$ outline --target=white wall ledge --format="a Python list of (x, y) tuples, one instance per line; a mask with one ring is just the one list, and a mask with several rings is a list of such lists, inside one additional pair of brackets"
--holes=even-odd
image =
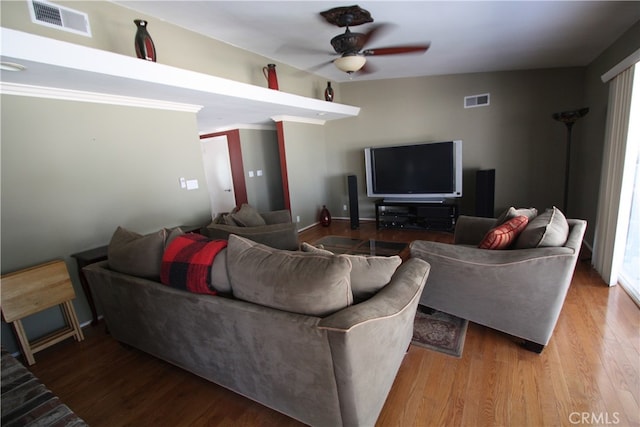
[[(197, 111), (199, 132), (211, 132), (236, 124), (257, 125), (272, 122), (272, 117), (288, 117), (315, 123), (357, 116), (361, 108), (296, 95), (126, 56), (1, 27), (1, 61), (21, 64), (27, 69), (18, 72), (4, 71), (0, 73), (3, 93), (8, 93), (9, 88), (19, 95), (49, 97), (89, 102), (98, 102), (154, 108), (173, 109), (180, 111)], [(21, 87), (25, 90), (23, 94), (15, 89)], [(37, 88), (43, 88), (40, 94)]]

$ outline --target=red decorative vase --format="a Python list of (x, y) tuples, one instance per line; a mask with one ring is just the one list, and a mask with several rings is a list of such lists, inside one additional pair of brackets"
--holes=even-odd
[(324, 204), (323, 207), (321, 211), (320, 212), (319, 220), (321, 225), (327, 227), (331, 224), (331, 215), (329, 211)]
[(265, 67), (263, 67), (263, 74), (268, 83), (268, 86), (270, 89), (279, 90), (276, 71), (276, 65), (274, 64), (269, 64)]
[(150, 35), (147, 30), (147, 21), (139, 19), (134, 20), (134, 22), (137, 26), (137, 31), (135, 37), (135, 48), (137, 57), (143, 59), (151, 61), (156, 62), (156, 52), (154, 44), (152, 39)]

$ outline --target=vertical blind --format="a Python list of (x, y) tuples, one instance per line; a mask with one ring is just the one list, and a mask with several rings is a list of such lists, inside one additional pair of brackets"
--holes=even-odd
[(608, 108), (605, 136), (603, 166), (600, 185), (592, 262), (594, 267), (610, 286), (617, 284), (618, 276), (618, 263), (614, 262), (622, 255), (615, 252), (624, 250), (624, 244), (615, 244), (622, 242), (626, 239), (626, 227), (619, 227), (620, 221), (624, 221), (621, 216), (630, 214), (621, 209), (621, 196), (625, 166), (625, 159), (627, 150), (629, 121), (632, 95), (634, 70), (635, 66), (631, 65), (616, 75), (610, 82)]

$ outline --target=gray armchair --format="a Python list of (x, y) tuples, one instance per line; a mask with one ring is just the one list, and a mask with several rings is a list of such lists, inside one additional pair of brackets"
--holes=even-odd
[(296, 250), (299, 248), (297, 228), (295, 223), (292, 222), (289, 210), (276, 210), (278, 211), (263, 212), (259, 213), (265, 224), (263, 225), (249, 226), (231, 225), (223, 223), (225, 214), (221, 214), (208, 225), (201, 229), (201, 234), (214, 239), (228, 239), (229, 234), (235, 234), (274, 248), (288, 250)]
[(476, 248), (484, 235), (495, 223), (495, 219), (464, 216), (460, 216), (457, 221), (453, 244), (425, 241), (415, 241), (410, 245), (411, 256), (426, 260), (431, 266), (430, 277), (419, 304), (451, 314), (523, 339), (525, 348), (540, 353), (549, 342), (564, 302), (574, 272), (586, 226), (586, 220), (568, 219), (569, 233), (566, 243), (561, 247), (545, 247), (529, 249), (489, 250)]

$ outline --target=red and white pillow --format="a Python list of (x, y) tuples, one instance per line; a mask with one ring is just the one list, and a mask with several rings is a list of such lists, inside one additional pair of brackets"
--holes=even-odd
[(511, 246), (515, 241), (518, 236), (526, 227), (529, 221), (527, 216), (523, 215), (520, 215), (510, 219), (502, 224), (489, 230), (480, 243), (478, 247), (482, 249), (491, 249), (495, 250), (500, 249), (505, 249)]

